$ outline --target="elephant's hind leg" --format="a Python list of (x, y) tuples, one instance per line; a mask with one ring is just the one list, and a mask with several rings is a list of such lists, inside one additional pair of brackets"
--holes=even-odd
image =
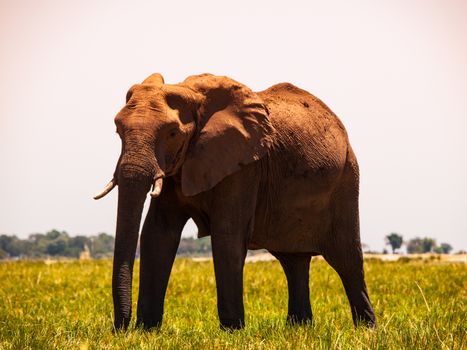
[(363, 262), (359, 231), (358, 203), (351, 201), (345, 202), (343, 199), (337, 206), (338, 210), (335, 213), (332, 233), (331, 231), (332, 239), (328, 243), (326, 248), (323, 252), (323, 256), (326, 260), (335, 270), (339, 274), (346, 292), (350, 304), (353, 320), (355, 325), (361, 324), (373, 328), (377, 325), (373, 309), (368, 294), (364, 277)]
[(365, 325), (372, 328), (376, 327), (376, 321), (374, 313), (368, 294), (364, 278), (363, 265), (363, 259), (360, 253), (356, 247), (345, 245), (345, 252), (341, 252), (342, 255), (338, 256), (333, 253), (324, 256), (327, 261), (336, 271), (339, 275), (341, 279), (347, 295), (350, 304), (353, 320), (355, 325)]
[(283, 268), (287, 279), (289, 299), (288, 300), (288, 311), (287, 322), (290, 324), (294, 324), (313, 323), (313, 319), (310, 302), (309, 279), (309, 269), (311, 258), (311, 254), (307, 253), (287, 253), (271, 252), (279, 261)]

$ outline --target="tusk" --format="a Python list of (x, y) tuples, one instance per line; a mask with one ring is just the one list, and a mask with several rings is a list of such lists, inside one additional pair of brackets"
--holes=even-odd
[(106, 195), (117, 185), (115, 179), (112, 179), (105, 187), (102, 191), (96, 194), (93, 198), (96, 200), (97, 200), (105, 196)]
[(164, 178), (160, 177), (156, 179), (155, 178), (153, 189), (150, 194), (152, 198), (156, 198), (160, 195), (162, 188), (163, 183), (163, 179)]

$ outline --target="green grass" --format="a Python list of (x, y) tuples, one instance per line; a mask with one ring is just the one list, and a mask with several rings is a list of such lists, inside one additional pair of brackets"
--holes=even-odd
[[(285, 323), (287, 308), (287, 293), (285, 276), (277, 262), (259, 262), (245, 265), (245, 288), (246, 329), (231, 333), (221, 331), (218, 325), (215, 292), (215, 283), (212, 262), (196, 262), (186, 259), (178, 259), (174, 266), (167, 294), (164, 324), (160, 331), (147, 332), (133, 329), (125, 333), (112, 334), (111, 261), (60, 262), (50, 265), (39, 262), (0, 262), (0, 349), (117, 349), (193, 348), (292, 349), (326, 348), (359, 349), (461, 349), (467, 347), (466, 325), (467, 269), (465, 264), (443, 264), (439, 262), (384, 262), (370, 260), (366, 262), (367, 283), (379, 324), (376, 331), (353, 327), (349, 306), (337, 274), (322, 260), (313, 261), (311, 271), (311, 299), (316, 326), (289, 327)], [(134, 282), (134, 302), (137, 295), (137, 286)], [(136, 269), (135, 282), (139, 273)]]

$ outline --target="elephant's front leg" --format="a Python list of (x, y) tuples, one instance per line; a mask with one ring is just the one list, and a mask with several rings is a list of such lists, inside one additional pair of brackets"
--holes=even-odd
[(259, 169), (253, 164), (242, 168), (242, 170), (228, 177), (215, 187), (210, 200), (210, 224), (213, 255), (216, 280), (218, 312), (222, 329), (238, 329), (243, 327), (245, 322), (243, 300), (243, 271), (249, 236), (250, 238), (253, 232), (256, 204), (256, 196), (259, 186)]
[(235, 234), (225, 233), (214, 233), (212, 236), (212, 245), (217, 292), (217, 305), (221, 328), (226, 329), (241, 329), (244, 325), (243, 286), (243, 270), (247, 249), (244, 235), (240, 233)]
[(175, 207), (164, 207), (163, 203), (158, 203), (158, 199), (152, 201), (149, 211), (142, 230), (140, 245), (140, 285), (137, 310), (137, 324), (147, 329), (160, 326), (162, 322), (165, 295), (173, 263), (180, 240), (182, 230), (188, 218), (185, 214)]

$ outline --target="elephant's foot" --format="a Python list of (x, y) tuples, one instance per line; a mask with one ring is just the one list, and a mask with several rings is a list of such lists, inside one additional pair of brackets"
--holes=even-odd
[(287, 315), (286, 324), (292, 326), (298, 325), (299, 326), (306, 325), (313, 326), (314, 322), (313, 318), (311, 314), (306, 316), (302, 315), (289, 315), (291, 314)]
[(127, 331), (131, 318), (127, 317), (123, 317), (125, 318), (116, 318), (114, 321), (112, 332), (114, 333), (123, 332)]
[(245, 323), (243, 319), (221, 319), (220, 322), (220, 326), (221, 330), (227, 331), (231, 331), (243, 329), (245, 325)]
[(162, 318), (158, 317), (154, 318), (137, 319), (136, 324), (136, 326), (143, 329), (148, 331), (151, 330), (159, 330), (162, 325)]
[(377, 327), (376, 318), (373, 312), (373, 310), (365, 310), (365, 311), (354, 316), (354, 323), (356, 327), (362, 326), (365, 327), (372, 329), (376, 329)]

